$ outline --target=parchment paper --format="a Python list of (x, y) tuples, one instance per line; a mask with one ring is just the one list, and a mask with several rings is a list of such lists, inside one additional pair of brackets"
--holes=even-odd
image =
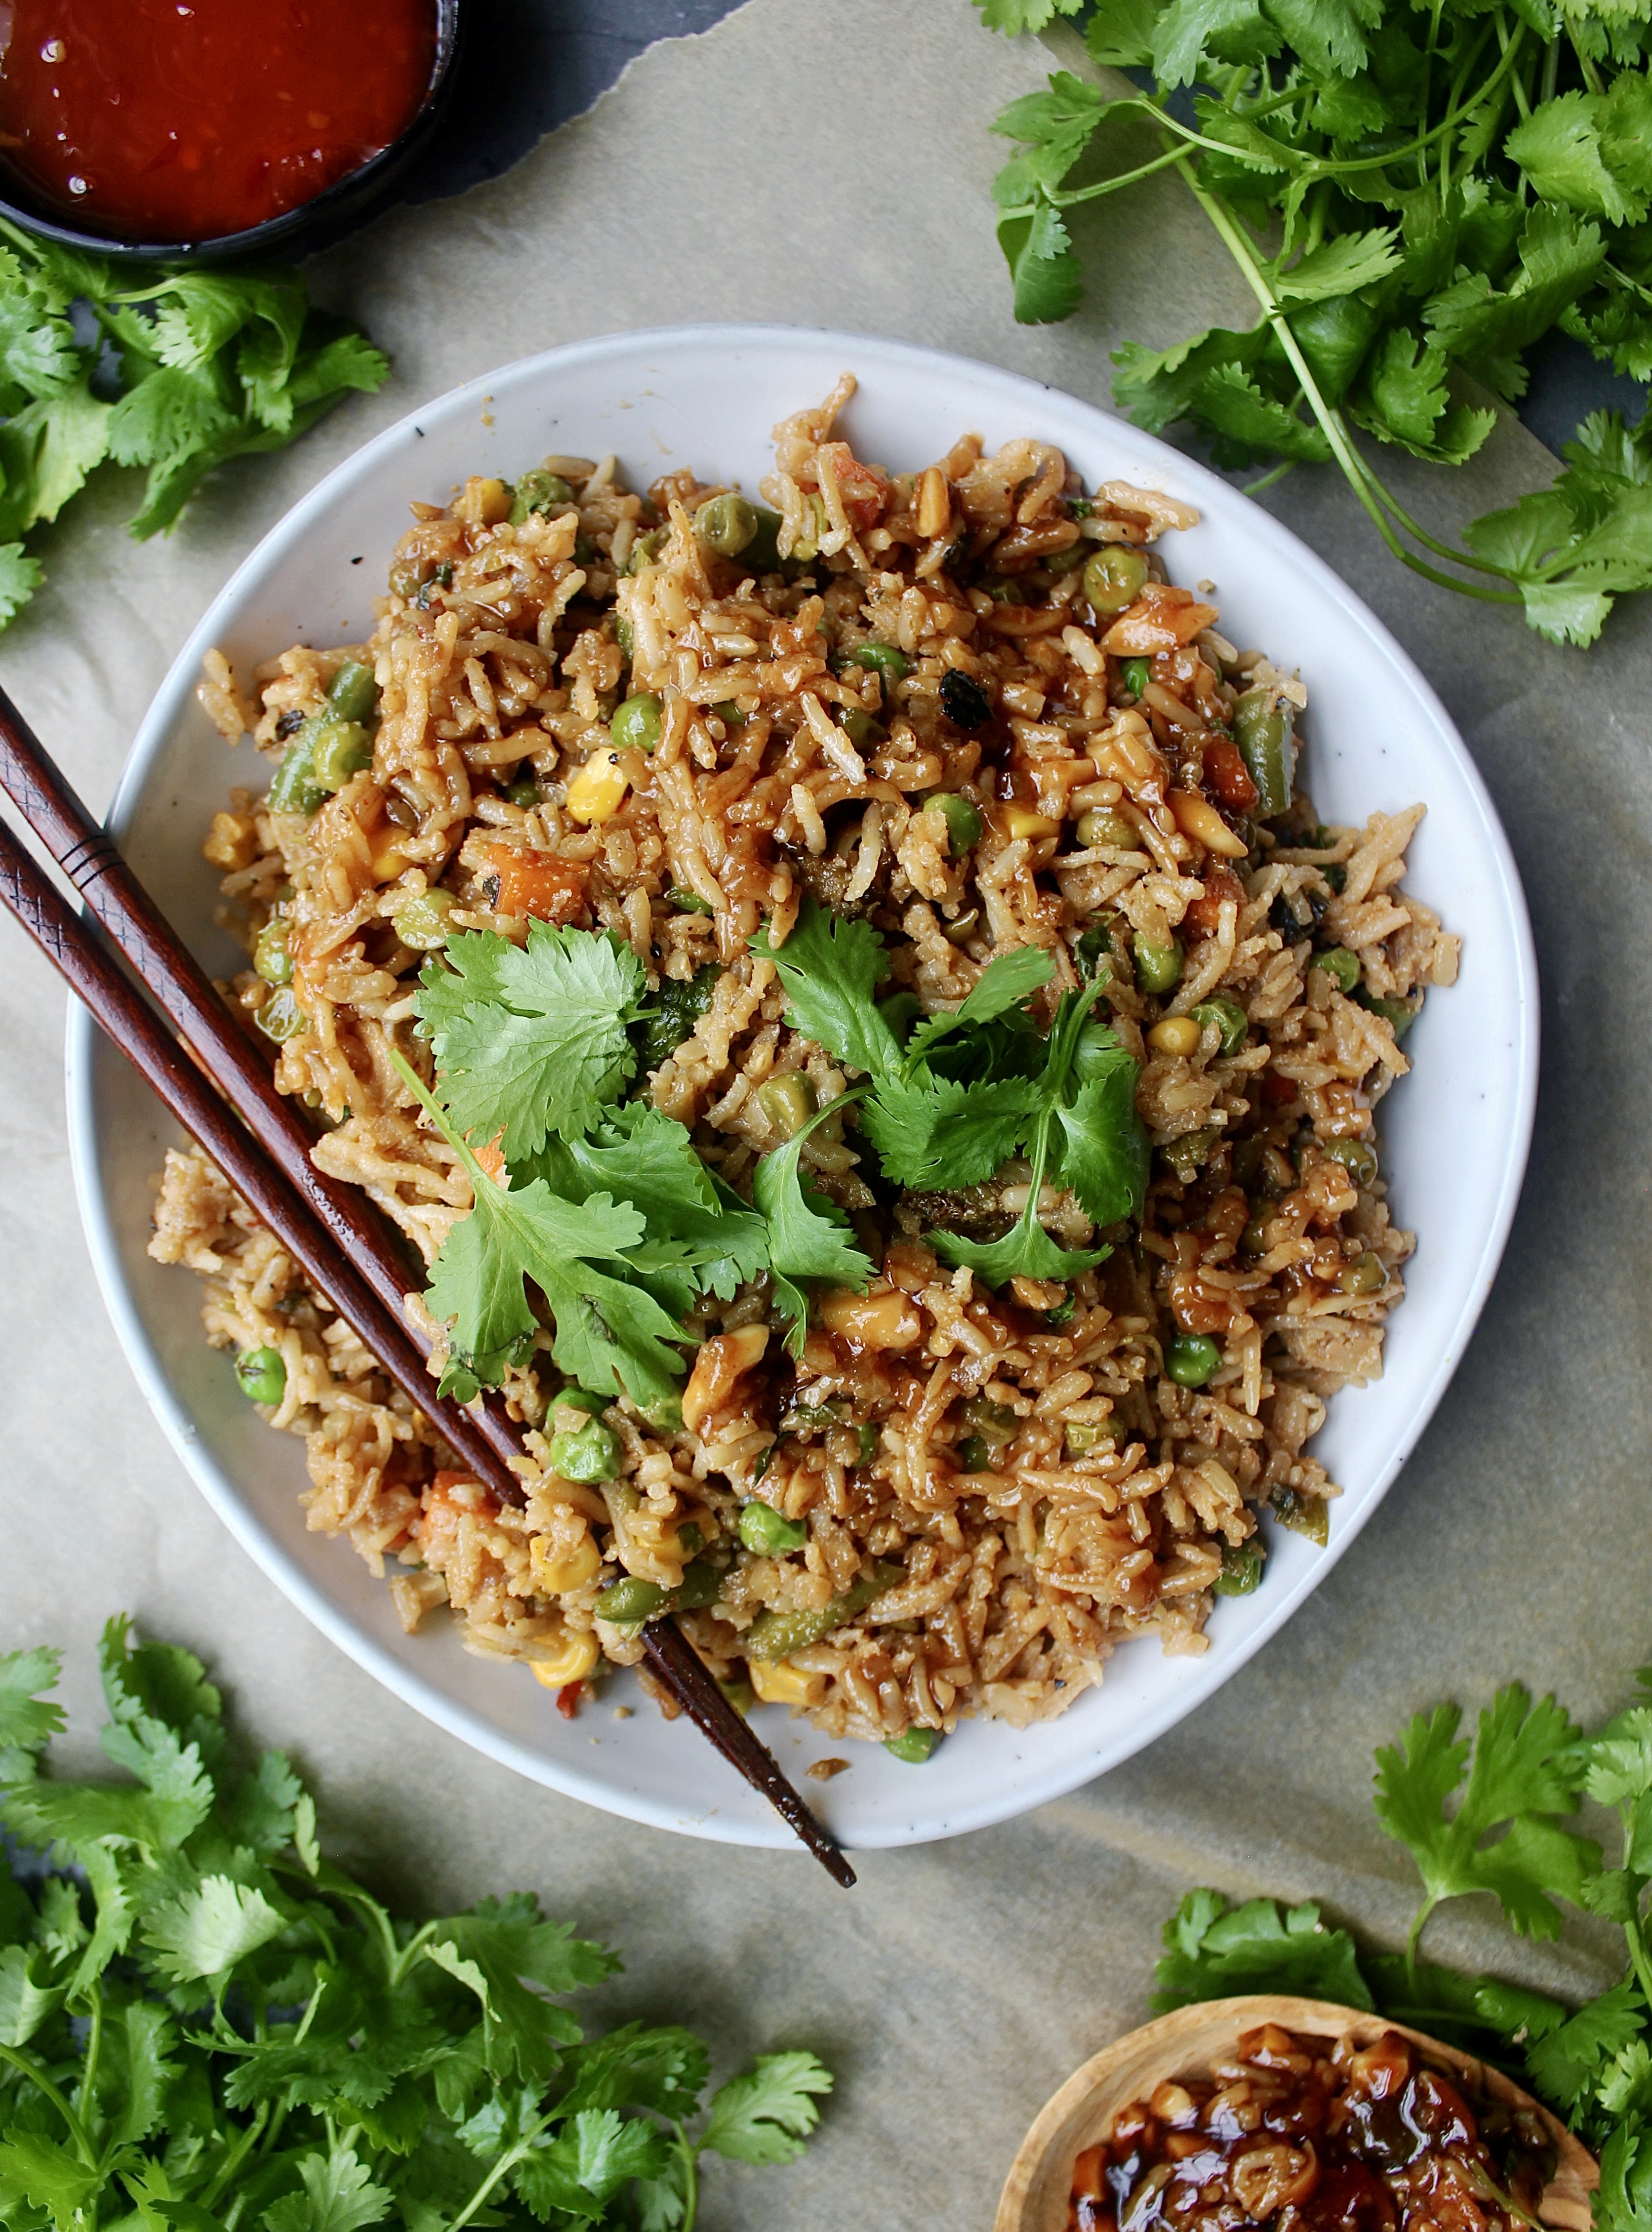
[[(1383, 555), (1337, 477), (1294, 474), (1269, 499), (1397, 630), (1447, 699), (1498, 799), (1526, 882), (1544, 975), (1545, 1052), (1536, 1154), (1503, 1274), (1454, 1389), (1382, 1510), (1291, 1627), (1193, 1720), (1102, 1782), (1015, 1824), (942, 1846), (868, 1857), (847, 1897), (801, 1856), (745, 1853), (633, 1828), (513, 1780), (401, 1708), (309, 1629), (219, 1529), (159, 1437), (116, 1348), (92, 1281), (70, 1191), (61, 1091), (62, 996), (21, 938), (1, 928), (0, 1643), (68, 1642), (81, 1764), (92, 1763), (94, 1632), (120, 1606), (212, 1661), (259, 1740), (291, 1746), (322, 1781), (325, 1830), (377, 1878), (413, 1900), (462, 1902), (518, 1883), (625, 1950), (629, 1974), (605, 1995), (613, 2011), (698, 2021), (727, 2059), (807, 2042), (838, 2070), (839, 2093), (806, 2165), (789, 2172), (713, 2171), (707, 2225), (895, 2228), (984, 2224), (1026, 2122), (1078, 2060), (1145, 2012), (1159, 1924), (1190, 1883), (1322, 1899), (1392, 1936), (1409, 1912), (1406, 1864), (1369, 1813), (1369, 1753), (1417, 1708), (1518, 1675), (1590, 1715), (1616, 1704), (1652, 1645), (1646, 1483), (1652, 1288), (1645, 1118), (1652, 1027), (1652, 780), (1648, 757), (1652, 610), (1623, 611), (1586, 657), (1544, 646), (1517, 620), (1428, 589)], [(1219, 245), (1172, 185), (1107, 204), (1093, 230), (1106, 263), (1080, 318), (1044, 332), (1016, 328), (990, 224), (991, 116), (1050, 66), (1044, 49), (986, 36), (966, 0), (757, 0), (709, 34), (654, 49), (589, 115), (559, 132), (511, 176), (459, 201), (396, 216), (315, 268), (315, 282), (393, 352), (396, 376), (381, 397), (349, 403), (287, 456), (231, 468), (166, 544), (130, 544), (108, 490), (47, 542), (51, 586), (0, 646), (0, 674), (91, 799), (107, 799), (133, 727), (182, 637), (235, 562), (324, 470), (416, 401), (530, 350), (600, 330), (702, 318), (779, 319), (885, 332), (991, 359), (1107, 404), (1109, 345), (1250, 313)], [(1386, 463), (1402, 494), (1434, 521), (1460, 520), (1547, 477), (1547, 453), (1512, 424), (1455, 483)], [(1438, 1950), (1556, 1986), (1598, 1986), (1606, 1938), (1519, 1950), (1493, 1927), (1447, 1917)]]

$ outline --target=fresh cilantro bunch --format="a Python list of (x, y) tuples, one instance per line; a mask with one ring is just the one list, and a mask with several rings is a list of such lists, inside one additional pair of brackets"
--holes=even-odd
[(18, 1845), (49, 1854), (47, 1872), (0, 1877), (0, 2220), (13, 2232), (353, 2232), (379, 2223), (430, 2232), (479, 2225), (693, 2232), (702, 2154), (770, 2165), (800, 2155), (832, 2078), (809, 2052), (768, 2054), (714, 2093), (699, 2126), (710, 2058), (688, 2028), (634, 2024), (589, 2041), (560, 1998), (614, 1973), (617, 1956), (544, 1917), (526, 1892), (420, 1924), (393, 1912), (318, 1852), (315, 1802), (283, 1754), (237, 1758), (217, 1691), (186, 1651), (133, 1641), (121, 1619), (102, 1638), (106, 1749), (126, 1780), (70, 1784), (44, 1775), (42, 1753), (64, 1716), (44, 1695), (56, 1681), (57, 1653), (42, 1650), (0, 1657), (0, 1820)]
[(302, 279), (294, 271), (207, 272), (115, 264), (41, 240), (1, 219), (0, 225), (0, 626), (10, 621), (39, 585), (42, 573), (22, 540), (37, 523), (52, 521), (103, 462), (147, 468), (147, 483), (129, 530), (140, 540), (170, 528), (202, 477), (233, 456), (281, 448), (301, 434), (348, 390), (375, 391), (388, 375), (387, 360), (350, 326), (310, 308)]
[[(1652, 1885), (1652, 1669), (1637, 1676), (1641, 1697), (1594, 1736), (1586, 1736), (1551, 1697), (1535, 1703), (1518, 1684), (1504, 1688), (1480, 1715), (1473, 1741), (1460, 1734), (1460, 1711), (1448, 1705), (1415, 1717), (1400, 1744), (1377, 1751), (1375, 1807), (1384, 1830), (1407, 1846), (1424, 1888), (1403, 1955), (1367, 1949), (1345, 1929), (1326, 1927), (1312, 1903), (1286, 1911), (1264, 1898), (1232, 1908), (1213, 1891), (1191, 1891), (1165, 1930), (1156, 2003), (1165, 2008), (1235, 1993), (1291, 1991), (1373, 2010), (1457, 2042), (1521, 2075), (1599, 2154), (1603, 2174), (1594, 2210), (1598, 2232), (1652, 2232), (1652, 1960), (1649, 1960), (1647, 1898)], [(1423, 1927), (1441, 1901), (1477, 1893), (1492, 1894), (1516, 1933), (1556, 1938), (1567, 1906), (1611, 1919), (1624, 1932), (1626, 1974), (1578, 2010), (1493, 1976), (1466, 1976), (1417, 1957)], [(1571, 1826), (1584, 1796), (1618, 1814), (1618, 1865), (1606, 1865), (1599, 1844)]]
[[(770, 1269), (800, 1344), (808, 1304), (797, 1281), (815, 1277), (864, 1286), (872, 1268), (849, 1241), (843, 1213), (802, 1183), (797, 1139), (760, 1165), (758, 1210), (749, 1209), (695, 1152), (687, 1128), (643, 1101), (623, 1099), (639, 1070), (638, 1039), (649, 1045), (667, 1010), (678, 1027), (690, 1019), (664, 990), (650, 998), (642, 966), (628, 944), (604, 935), (533, 922), (523, 949), (492, 932), (459, 934), (423, 970), (417, 1009), (436, 1058), (433, 1092), (397, 1056), (400, 1074), (458, 1155), (473, 1186), (474, 1209), (452, 1229), (433, 1267), (426, 1302), (452, 1332), (441, 1389), (467, 1401), (530, 1352), (540, 1321), (528, 1288), (542, 1293), (554, 1319), (553, 1361), (581, 1387), (609, 1396), (623, 1390), (649, 1418), (669, 1419), (686, 1366), (682, 1321), (701, 1294), (731, 1301), (741, 1284)], [(504, 1159), (497, 1172), (478, 1159), (478, 1148)]]
[(1062, 996), (1047, 1035), (1039, 1030), (1025, 1004), (1054, 973), (1048, 953), (1025, 948), (995, 957), (958, 1010), (910, 1022), (911, 998), (877, 999), (890, 964), (881, 937), (867, 922), (833, 918), (810, 904), (781, 949), (752, 942), (773, 960), (789, 996), (788, 1022), (843, 1063), (869, 1076), (860, 1120), (893, 1184), (920, 1191), (953, 1191), (984, 1181), (1014, 1153), (1024, 1151), (1031, 1168), (1028, 1202), (1011, 1231), (998, 1241), (980, 1244), (940, 1229), (926, 1236), (946, 1262), (967, 1265), (994, 1288), (1015, 1275), (1067, 1281), (1102, 1262), (1110, 1250), (1066, 1251), (1050, 1239), (1037, 1218), (1038, 1197), (1046, 1180), (1071, 1188), (1096, 1223), (1108, 1225), (1139, 1213), (1145, 1197), (1151, 1145), (1134, 1106), (1138, 1066), (1108, 1028), (1087, 1020), (1102, 980)]
[(1382, 483), (1360, 438), (1449, 466), (1472, 457), (1496, 423), (1484, 392), (1512, 403), (1525, 392), (1525, 353), (1556, 325), (1635, 378), (1652, 377), (1652, 8), (1648, 0), (1441, 0), (1434, 8), (1386, 6), (1377, 0), (976, 0), (988, 24), (1013, 34), (1083, 15), (1089, 56), (1128, 71), (1141, 90), (1117, 99), (1068, 71), (1003, 111), (992, 129), (1019, 144), (994, 185), (1018, 319), (1036, 323), (1070, 315), (1083, 292), (1067, 213), (1162, 169), (1177, 174), (1241, 270), (1259, 307), (1253, 326), (1191, 334), (1161, 352), (1131, 341), (1116, 353), (1115, 398), (1144, 428), (1190, 425), (1224, 468), (1337, 464), (1394, 555), (1433, 581), (1489, 601), (1522, 605), (1530, 625), (1558, 642), (1591, 643), (1619, 594), (1652, 586), (1652, 424), (1602, 412), (1585, 420), (1552, 487), (1471, 524), (1459, 549), (1424, 530)]

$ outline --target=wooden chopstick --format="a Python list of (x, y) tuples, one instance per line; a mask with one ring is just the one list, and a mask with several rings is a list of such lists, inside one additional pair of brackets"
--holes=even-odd
[[(518, 1449), (515, 1429), (498, 1398), (483, 1416), (438, 1396), (402, 1311), (413, 1276), (387, 1226), (363, 1198), (353, 1201), (309, 1161), (308, 1135), (202, 971), (3, 692), (0, 691), (0, 782), (230, 1096), (223, 1100), (83, 923), (73, 913), (26, 851), (0, 822), (0, 896), (176, 1117), (195, 1137), (405, 1392), (491, 1491), (519, 1502), (523, 1487), (504, 1460)], [(641, 1637), (650, 1671), (716, 1748), (770, 1802), (840, 1885), (853, 1885), (854, 1871), (673, 1620), (650, 1621)]]

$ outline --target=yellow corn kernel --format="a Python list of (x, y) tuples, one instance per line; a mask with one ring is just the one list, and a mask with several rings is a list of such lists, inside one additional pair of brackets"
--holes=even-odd
[(373, 853), (371, 864), (374, 878), (380, 884), (393, 883), (409, 866), (407, 856), (398, 842), (385, 841)]
[(594, 1633), (566, 1632), (554, 1655), (537, 1657), (529, 1662), (535, 1679), (546, 1688), (556, 1690), (588, 1678), (595, 1670), (601, 1658), (601, 1647)]
[(1200, 1025), (1189, 1016), (1172, 1016), (1162, 1019), (1146, 1034), (1148, 1045), (1159, 1054), (1186, 1058), (1197, 1052), (1202, 1035)]
[(825, 1690), (825, 1677), (821, 1674), (807, 1672), (784, 1661), (771, 1663), (750, 1661), (747, 1671), (751, 1684), (758, 1700), (763, 1703), (807, 1705), (817, 1702)]
[(508, 518), (512, 504), (511, 490), (503, 480), (495, 477), (473, 476), (467, 478), (461, 494), (452, 508), (456, 516), (472, 525), (493, 525)]
[(530, 1574), (536, 1588), (547, 1594), (558, 1595), (583, 1587), (600, 1570), (602, 1557), (588, 1528), (582, 1528), (577, 1541), (569, 1547), (564, 1541), (544, 1535), (533, 1536), (530, 1547)]
[(1180, 790), (1169, 793), (1167, 801), (1180, 832), (1212, 853), (1229, 858), (1240, 858), (1247, 853), (1246, 844), (1225, 822), (1214, 807), (1202, 796)]
[(566, 801), (568, 812), (575, 820), (588, 825), (606, 822), (618, 813), (629, 787), (629, 779), (623, 769), (621, 753), (616, 749), (599, 749), (589, 757), (569, 783)]
[(256, 823), (252, 815), (220, 812), (214, 814), (208, 836), (201, 847), (204, 859), (227, 872), (237, 873), (250, 866), (258, 854)]
[(1024, 807), (1011, 806), (1003, 812), (1003, 825), (1006, 834), (1011, 840), (1027, 839), (1035, 840), (1057, 836), (1060, 834), (1061, 822)]

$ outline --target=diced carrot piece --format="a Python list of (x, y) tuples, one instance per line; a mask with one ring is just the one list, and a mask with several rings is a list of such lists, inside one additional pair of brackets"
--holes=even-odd
[(557, 1712), (564, 1718), (571, 1720), (576, 1716), (583, 1697), (586, 1686), (583, 1681), (576, 1681), (564, 1685), (557, 1691), (556, 1702)]
[(494, 912), (507, 917), (530, 917), (563, 925), (574, 922), (585, 908), (589, 869), (587, 865), (529, 848), (495, 844), (477, 847), (486, 883), (498, 888), (489, 895)]
[(1219, 909), (1224, 901), (1231, 900), (1242, 905), (1246, 896), (1242, 884), (1232, 870), (1215, 860), (1209, 860), (1200, 867), (1199, 879), (1203, 886), (1202, 895), (1190, 903), (1183, 920), (1191, 935), (1196, 938), (1213, 936), (1219, 928)]

